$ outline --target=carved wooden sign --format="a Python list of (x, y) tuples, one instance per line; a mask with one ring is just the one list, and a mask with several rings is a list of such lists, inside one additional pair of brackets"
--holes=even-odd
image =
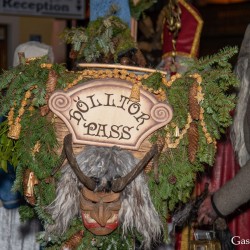
[(62, 119), (72, 134), (74, 143), (104, 146), (117, 146), (128, 149), (138, 149), (143, 140), (156, 130), (165, 125), (172, 119), (172, 109), (168, 104), (159, 102), (152, 94), (142, 89), (140, 91), (140, 102), (132, 102), (129, 98), (131, 92), (132, 84), (124, 80), (110, 79), (93, 80), (80, 84), (66, 92), (62, 91), (55, 91), (51, 96), (49, 100), (49, 107), (56, 115)]

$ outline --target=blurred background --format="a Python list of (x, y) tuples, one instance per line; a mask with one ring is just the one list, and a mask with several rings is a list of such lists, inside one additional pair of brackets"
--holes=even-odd
[[(38, 41), (52, 46), (56, 63), (61, 63), (65, 62), (70, 65), (68, 54), (70, 49), (60, 40), (59, 36), (66, 27), (83, 26), (87, 25), (89, 18), (89, 1), (79, 0), (62, 0), (52, 1), (42, 0), (32, 1), (28, 0), (24, 1), (20, 1), (2, 0), (0, 8), (0, 68), (7, 69), (12, 66), (14, 50), (20, 44), (29, 41)], [(220, 49), (226, 46), (240, 46), (247, 26), (250, 21), (250, 0), (194, 0), (192, 1), (185, 1), (190, 3), (199, 11), (204, 22), (201, 37), (199, 57), (215, 53)], [(147, 57), (151, 66), (155, 66), (160, 62), (162, 54), (161, 47), (161, 36), (152, 36), (145, 34), (145, 30), (140, 30), (140, 20), (138, 27), (138, 41), (141, 46), (141, 50), (146, 54), (148, 53)], [(147, 17), (151, 19), (150, 24), (155, 31), (157, 28), (157, 20), (161, 10), (167, 4), (169, 0), (158, 0), (150, 9), (146, 10), (142, 18)], [(149, 52), (147, 46), (152, 46)]]

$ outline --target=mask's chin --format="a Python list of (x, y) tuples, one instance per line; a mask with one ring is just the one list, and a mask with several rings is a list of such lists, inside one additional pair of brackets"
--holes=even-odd
[(105, 235), (109, 234), (115, 230), (118, 226), (118, 214), (114, 214), (111, 218), (109, 218), (105, 226), (103, 227), (99, 224), (92, 218), (91, 218), (89, 214), (85, 212), (82, 212), (82, 218), (84, 226), (91, 232), (96, 235)]

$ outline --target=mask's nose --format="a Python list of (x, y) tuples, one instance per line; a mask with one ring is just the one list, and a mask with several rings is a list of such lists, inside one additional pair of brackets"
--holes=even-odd
[(101, 202), (100, 200), (100, 204), (99, 202), (97, 207), (96, 207), (94, 211), (92, 211), (91, 216), (100, 226), (105, 227), (105, 225), (106, 225), (109, 218), (110, 218), (112, 214), (106, 207), (105, 209), (105, 205), (102, 200)]

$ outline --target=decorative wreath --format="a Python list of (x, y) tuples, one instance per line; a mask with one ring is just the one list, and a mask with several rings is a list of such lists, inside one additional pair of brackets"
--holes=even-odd
[[(1, 168), (7, 171), (7, 161), (16, 168), (16, 179), (13, 189), (21, 191), (24, 195), (28, 203), (19, 208), (21, 219), (26, 220), (37, 216), (43, 223), (51, 223), (51, 216), (44, 210), (55, 198), (56, 183), (60, 176), (59, 172), (52, 177), (51, 174), (54, 168), (60, 161), (60, 156), (57, 152), (59, 145), (55, 131), (55, 123), (48, 106), (49, 97), (56, 90), (67, 90), (90, 79), (104, 79), (108, 78), (123, 79), (133, 84), (134, 98), (138, 98), (138, 92), (141, 88), (155, 95), (159, 101), (166, 101), (173, 107), (173, 120), (165, 127), (158, 130), (151, 136), (150, 141), (162, 147), (162, 151), (157, 160), (157, 164), (149, 165), (145, 170), (149, 178), (148, 183), (154, 205), (164, 221), (175, 209), (179, 203), (186, 203), (190, 198), (195, 182), (197, 173), (203, 170), (205, 165), (213, 166), (216, 152), (216, 143), (232, 121), (230, 113), (235, 107), (236, 99), (233, 88), (239, 84), (232, 70), (232, 66), (228, 61), (237, 52), (237, 48), (226, 47), (215, 55), (191, 62), (186, 73), (169, 76), (165, 72), (149, 69), (138, 75), (139, 67), (122, 66), (118, 64), (97, 64), (98, 58), (107, 52), (107, 59), (111, 59), (112, 49), (105, 49), (104, 43), (98, 41), (98, 45), (95, 50), (103, 45), (103, 51), (99, 55), (88, 53), (86, 49), (88, 38), (81, 36), (83, 38), (74, 49), (79, 58), (85, 47), (84, 53), (95, 60), (95, 64), (80, 64), (83, 68), (77, 71), (68, 71), (62, 64), (49, 64), (46, 57), (27, 60), (18, 66), (2, 73), (0, 77), (0, 104), (1, 108), (0, 116), (6, 116), (6, 120), (0, 124), (0, 152)], [(61, 237), (55, 238), (46, 249), (57, 249), (63, 246), (78, 246), (78, 249), (88, 249), (85, 247), (102, 247), (106, 249), (111, 246), (121, 249), (130, 249), (132, 239), (127, 235), (124, 241), (119, 240), (121, 236), (119, 229), (110, 235), (97, 237), (82, 229), (82, 224), (77, 217), (71, 224), (70, 228)], [(70, 37), (76, 39), (79, 30), (70, 30)], [(112, 40), (114, 33), (105, 33), (104, 41), (108, 41), (107, 37)], [(113, 59), (118, 60), (120, 53), (113, 53)], [(129, 51), (126, 47), (121, 53)], [(123, 35), (116, 30), (116, 34)], [(119, 44), (118, 39), (114, 45)], [(87, 32), (91, 32), (90, 26)], [(67, 42), (72, 43), (72, 39)]]

